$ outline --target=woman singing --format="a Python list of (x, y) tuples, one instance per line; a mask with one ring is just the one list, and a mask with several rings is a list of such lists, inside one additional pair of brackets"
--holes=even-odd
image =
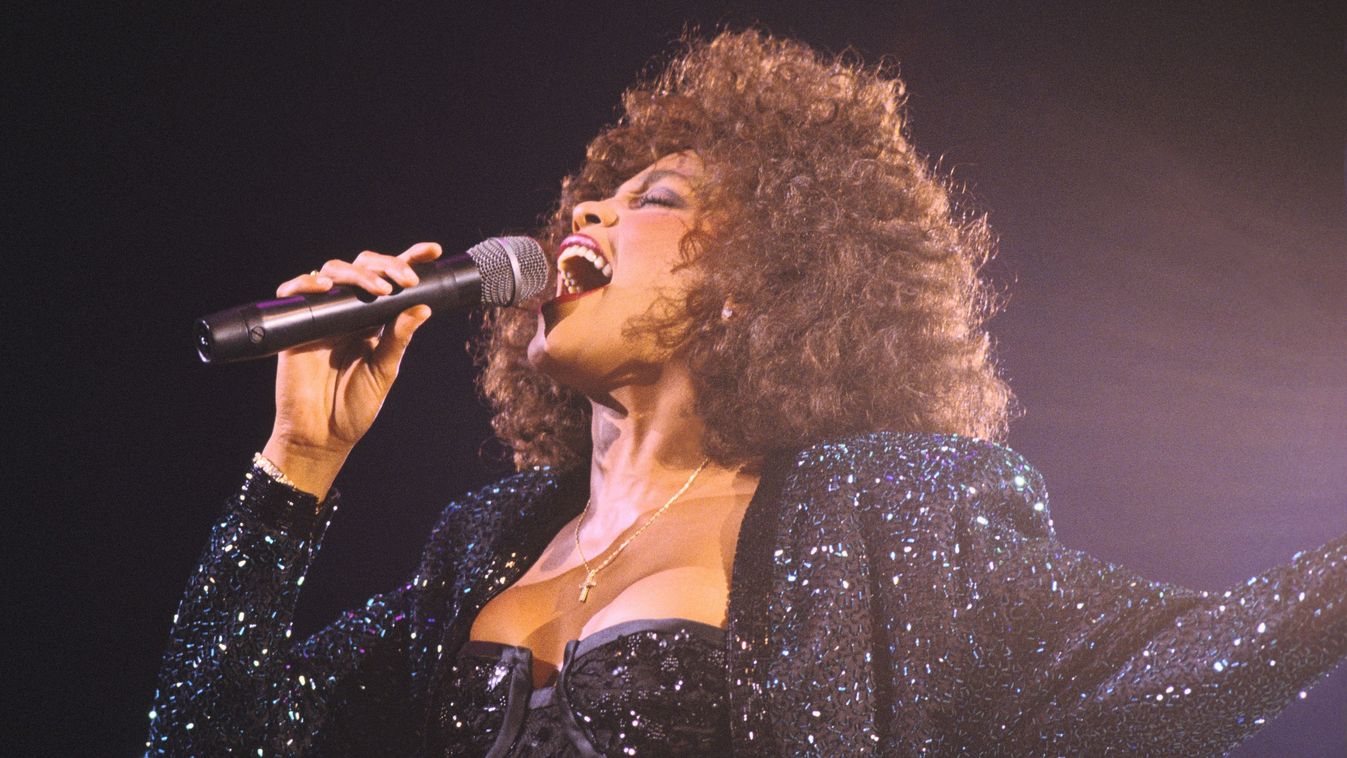
[[(339, 496), (330, 488), (348, 453), (373, 422), (415, 329), (431, 315), (425, 305), (406, 311), (377, 336), (357, 335), (286, 351), (278, 361), (275, 431), (217, 524), (175, 619), (151, 719), (151, 754), (617, 755), (1204, 754), (1230, 749), (1347, 654), (1347, 539), (1341, 538), (1222, 594), (1154, 584), (1056, 542), (1040, 475), (1002, 445), (1012, 396), (996, 371), (982, 324), (992, 304), (978, 273), (992, 246), (984, 224), (953, 211), (948, 191), (906, 140), (901, 84), (868, 68), (818, 56), (804, 46), (748, 31), (692, 44), (659, 75), (626, 92), (622, 118), (591, 142), (584, 166), (564, 183), (554, 222), (544, 236), (558, 275), (533, 308), (497, 311), (486, 319), (481, 383), (519, 472), (446, 507), (409, 582), (348, 612), (308, 640), (290, 636), (293, 607)], [(377, 296), (417, 281), (411, 265), (440, 255), (430, 242), (393, 256), (367, 252), (281, 284), (279, 296), (353, 285)]]

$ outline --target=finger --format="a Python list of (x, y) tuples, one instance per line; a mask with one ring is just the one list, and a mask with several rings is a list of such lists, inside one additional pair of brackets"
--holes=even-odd
[(391, 293), (393, 289), (393, 285), (377, 272), (365, 267), (337, 259), (326, 261), (319, 273), (329, 277), (338, 284), (344, 284), (358, 286), (375, 295), (383, 295)]
[(438, 243), (432, 242), (423, 242), (411, 246), (397, 257), (402, 260), (408, 263), (419, 263), (437, 259), (442, 253), (442, 248)]
[(373, 270), (399, 285), (405, 287), (415, 286), (419, 282), (419, 278), (409, 263), (398, 257), (384, 255), (370, 251), (363, 251), (354, 261), (355, 265)]
[(425, 305), (418, 305), (403, 312), (384, 330), (374, 350), (373, 362), (375, 371), (384, 382), (390, 383), (396, 378), (401, 360), (414, 333), (432, 314), (430, 307)]
[(311, 272), (293, 278), (282, 283), (276, 290), (276, 297), (287, 297), (291, 295), (309, 292), (324, 292), (334, 287), (334, 282), (329, 276), (315, 272)]

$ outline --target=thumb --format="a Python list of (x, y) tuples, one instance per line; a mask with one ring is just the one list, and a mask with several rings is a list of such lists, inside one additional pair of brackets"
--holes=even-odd
[(384, 381), (390, 382), (396, 377), (401, 360), (414, 333), (433, 313), (428, 305), (418, 305), (399, 314), (389, 328), (384, 329), (374, 350), (373, 361), (375, 370)]

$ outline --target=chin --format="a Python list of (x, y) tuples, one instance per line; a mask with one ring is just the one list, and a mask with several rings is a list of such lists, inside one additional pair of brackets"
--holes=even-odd
[(610, 393), (617, 387), (654, 381), (667, 357), (656, 357), (649, 348), (620, 339), (610, 333), (585, 328), (586, 319), (569, 313), (553, 313), (554, 319), (546, 319), (540, 314), (537, 328), (528, 346), (526, 354), (529, 366), (559, 383), (600, 402), (609, 402)]
[(537, 328), (526, 349), (526, 360), (533, 369), (545, 372), (546, 337), (543, 316), (539, 314)]
[(527, 361), (533, 369), (572, 389), (589, 394), (595, 379), (587, 368), (593, 365), (592, 356), (586, 357), (581, 345), (572, 344), (567, 348), (564, 338), (560, 340), (550, 334), (550, 330), (545, 330), (540, 316), (539, 326), (527, 348)]

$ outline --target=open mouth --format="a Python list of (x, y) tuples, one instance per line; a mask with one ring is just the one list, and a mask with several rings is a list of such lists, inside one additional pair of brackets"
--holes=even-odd
[(589, 294), (603, 289), (612, 280), (613, 266), (594, 240), (584, 235), (571, 235), (561, 241), (557, 262), (559, 291), (553, 299), (542, 304), (540, 310), (544, 324), (544, 334), (549, 334), (553, 327), (578, 307), (574, 302)]
[(566, 301), (600, 289), (612, 281), (613, 266), (600, 250), (594, 241), (582, 235), (572, 235), (562, 241), (557, 261), (560, 290), (557, 300)]

